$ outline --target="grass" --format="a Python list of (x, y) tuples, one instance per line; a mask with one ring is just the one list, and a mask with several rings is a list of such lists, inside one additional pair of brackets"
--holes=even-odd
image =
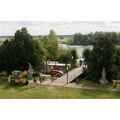
[(80, 86), (87, 86), (101, 88), (112, 88), (113, 87), (113, 83), (111, 83), (104, 85), (97, 83), (94, 82), (89, 80), (81, 80), (80, 82)]
[(39, 84), (39, 85), (34, 84), (30, 84), (27, 86), (22, 87), (16, 86), (15, 87), (8, 84), (8, 83), (5, 79), (4, 81), (0, 81), (0, 98), (3, 99), (116, 99), (120, 98), (120, 93), (118, 92), (106, 92), (95, 90), (88, 90), (75, 88), (59, 87), (55, 86), (43, 85)]

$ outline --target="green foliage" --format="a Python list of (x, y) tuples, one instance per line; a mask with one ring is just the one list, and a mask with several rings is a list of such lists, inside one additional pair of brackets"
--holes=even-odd
[(72, 48), (71, 49), (65, 50), (61, 50), (60, 53), (58, 60), (58, 61), (66, 64), (67, 66), (67, 64), (71, 64), (72, 68), (76, 67), (76, 61), (78, 58), (78, 54), (76, 50), (77, 49)]
[(43, 64), (44, 56), (43, 58), (44, 52), (44, 51), (41, 47), (39, 43), (38, 45), (38, 42), (33, 40), (33, 38), (28, 32), (26, 28), (22, 28), (21, 30), (17, 30), (14, 36), (14, 38), (9, 41), (7, 40), (3, 43), (4, 44), (0, 46), (0, 67), (1, 71), (5, 71), (10, 72), (13, 70), (27, 70), (28, 68), (28, 63), (31, 63), (33, 66), (33, 68), (37, 69), (37, 67), (41, 67), (39, 66)]
[(120, 31), (119, 33), (113, 32), (96, 32), (94, 33), (85, 34), (79, 33), (74, 34), (71, 38), (68, 39), (67, 43), (70, 45), (92, 45), (94, 41), (99, 40), (99, 37), (103, 37), (104, 36), (110, 38), (108, 39), (113, 39), (113, 43), (116, 44), (120, 44)]
[(49, 35), (43, 37), (41, 40), (43, 44), (45, 49), (46, 49), (46, 60), (56, 60), (58, 58), (59, 54), (59, 48), (57, 38), (55, 32), (52, 30), (51, 29)]
[(39, 72), (35, 72), (34, 74), (33, 72), (33, 77), (39, 76), (41, 74)]
[(89, 78), (95, 80), (93, 81), (99, 82), (99, 80), (101, 77), (101, 73), (103, 68), (105, 68), (106, 73), (106, 77), (110, 82), (112, 78), (112, 71), (111, 69), (113, 64), (114, 56), (114, 47), (112, 41), (112, 40), (107, 37), (101, 37), (96, 41), (94, 42), (93, 47), (93, 51), (91, 52), (90, 59), (88, 63), (88, 70)]
[(92, 50), (89, 48), (85, 48), (82, 54), (82, 56), (86, 62), (88, 62), (90, 58), (90, 55)]
[(113, 64), (112, 66), (112, 70), (111, 70), (113, 75), (113, 79), (118, 80), (120, 79), (120, 65)]
[[(30, 84), (26, 86), (21, 87), (17, 86), (12, 86), (8, 84), (7, 80), (0, 80), (0, 99), (89, 99), (119, 99), (120, 97), (120, 93), (118, 92), (111, 92), (100, 90), (95, 90), (76, 88), (69, 87), (55, 86), (47, 85), (37, 84), (39, 85), (34, 84)], [(93, 84), (93, 88), (95, 86), (97, 86), (96, 84), (91, 82), (92, 83), (87, 84), (88, 85), (90, 84), (92, 86)], [(88, 83), (88, 81), (83, 83), (82, 84)], [(117, 90), (119, 90), (118, 88)], [(99, 83), (98, 85), (99, 86)]]
[(79, 57), (78, 58), (78, 54), (75, 48), (71, 48), (70, 51), (70, 52), (72, 56), (71, 64), (73, 68), (76, 67), (76, 61)]
[(120, 47), (116, 47), (115, 50), (115, 56), (114, 54), (115, 59), (115, 63), (116, 65), (120, 65)]
[(120, 79), (120, 47), (116, 46), (118, 47), (115, 47), (114, 61), (113, 64), (112, 69), (113, 79)]
[(68, 44), (73, 45), (91, 45), (93, 43), (93, 39), (92, 36), (93, 38), (92, 33), (88, 34), (85, 35), (80, 33), (78, 33), (74, 34), (71, 38), (68, 39)]
[(67, 43), (69, 45), (74, 45), (75, 44), (73, 39), (73, 35), (72, 37), (68, 38)]
[(59, 45), (60, 44), (67, 44), (67, 39), (69, 38), (65, 38), (61, 37), (63, 38), (58, 38)]
[(72, 58), (71, 51), (69, 50), (61, 50), (61, 52), (58, 60), (63, 63), (68, 64), (70, 64), (72, 60)]
[(37, 40), (35, 40), (34, 42), (33, 40), (34, 47), (33, 56), (32, 54), (31, 61), (32, 66), (33, 64), (34, 69), (38, 71), (42, 69), (44, 67), (45, 53), (45, 49), (44, 49), (42, 44), (41, 41)]

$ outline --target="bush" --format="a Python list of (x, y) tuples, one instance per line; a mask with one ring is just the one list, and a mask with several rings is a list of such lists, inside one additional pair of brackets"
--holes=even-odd
[(82, 54), (82, 56), (86, 62), (88, 62), (90, 58), (90, 55), (92, 50), (89, 48), (85, 48)]
[(35, 72), (33, 75), (33, 77), (39, 76), (41, 74), (39, 72)]

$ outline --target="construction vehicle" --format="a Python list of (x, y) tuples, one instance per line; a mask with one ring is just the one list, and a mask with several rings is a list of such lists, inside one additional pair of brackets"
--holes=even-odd
[(21, 86), (28, 85), (29, 83), (27, 79), (25, 78), (27, 74), (27, 72), (26, 71), (22, 72), (17, 70), (15, 71), (11, 72), (13, 73), (8, 77), (8, 82), (14, 86), (18, 84)]

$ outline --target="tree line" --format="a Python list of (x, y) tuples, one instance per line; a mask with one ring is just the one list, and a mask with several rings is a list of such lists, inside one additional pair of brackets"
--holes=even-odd
[[(43, 70), (45, 63), (45, 61), (51, 60), (52, 61), (57, 61), (62, 62), (66, 64), (70, 63), (71, 65), (74, 60), (74, 65), (77, 58), (77, 52), (75, 49), (67, 50), (60, 50), (59, 45), (58, 47), (58, 42), (56, 34), (53, 29), (49, 31), (51, 32), (47, 35), (37, 38), (33, 38), (28, 32), (26, 28), (22, 28), (22, 29), (16, 31), (14, 36), (10, 39), (6, 39), (0, 47), (0, 71), (5, 71), (8, 73), (9, 73), (14, 70), (28, 70), (28, 64), (31, 63), (33, 67), (36, 71), (41, 71), (42, 68)], [(63, 57), (62, 57), (63, 53), (66, 58), (65, 60)], [(70, 57), (67, 57), (68, 56)]]
[(108, 39), (112, 39), (113, 43), (118, 45), (119, 43), (120, 45), (120, 32), (116, 33), (118, 32), (98, 32), (92, 33), (92, 32), (88, 34), (77, 33), (72, 36), (73, 37), (68, 38), (67, 44), (72, 45), (93, 45), (94, 41), (98, 40), (99, 38), (104, 36), (110, 38)]

